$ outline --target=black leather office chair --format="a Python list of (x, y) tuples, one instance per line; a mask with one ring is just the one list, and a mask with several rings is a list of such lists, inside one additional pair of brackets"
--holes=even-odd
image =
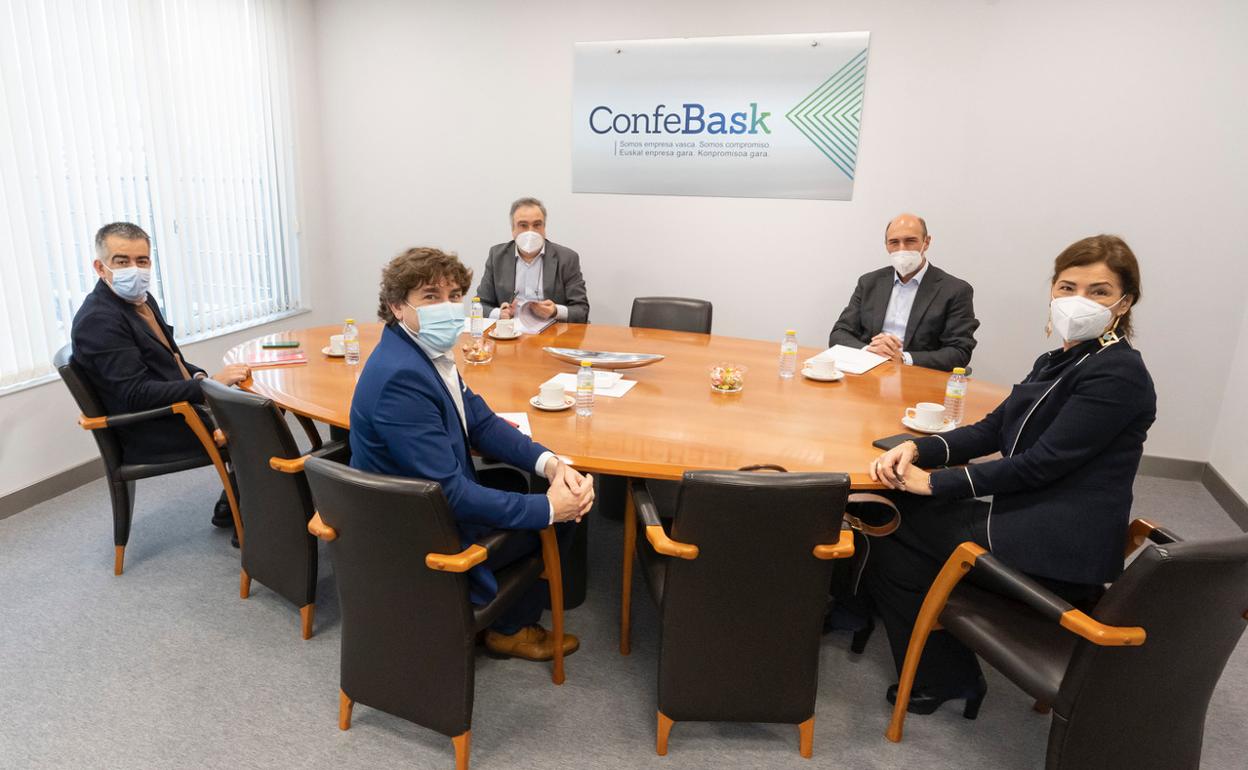
[(651, 328), (707, 334), (711, 334), (713, 308), (712, 303), (704, 300), (680, 297), (638, 297), (633, 300), (629, 327)]
[[(314, 512), (310, 491), (302, 469), (307, 456), (302, 456), (281, 412), (270, 399), (207, 380), (203, 384), (204, 394), (229, 449), (236, 481), (240, 492), (240, 513), (247, 536), (241, 552), (240, 598), (248, 599), (253, 578), (300, 608), (302, 638), (312, 637), (318, 568), (317, 541), (307, 530), (307, 524)], [(313, 447), (320, 455), (341, 463), (349, 459), (349, 449), (339, 443), (320, 448), (318, 438)]]
[(495, 599), (483, 607), (470, 604), (467, 571), (486, 560), (490, 549), (499, 548), (512, 533), (499, 534), (461, 550), (458, 531), (439, 484), (430, 481), (371, 474), (314, 456), (304, 466), (318, 512), (308, 524), (309, 531), (329, 542), (342, 610), (342, 631), (339, 728), (349, 729), (353, 703), (360, 702), (452, 737), (458, 768), (468, 768), (474, 691), (474, 638), (542, 576), (550, 583), (555, 655), (551, 679), (557, 684), (563, 683), (563, 621), (559, 553), (553, 526), (541, 531), (542, 553), (514, 563), (495, 573), (500, 588)]
[[(227, 495), (240, 543), (243, 537), (235, 489), (226, 466), (226, 459), (197, 408), (188, 402), (178, 402), (168, 406), (130, 413), (108, 415), (90, 380), (73, 359), (71, 346), (65, 345), (54, 355), (54, 365), (81, 411), (78, 422), (81, 427), (92, 432), (104, 464), (112, 504), (115, 550), (114, 575), (123, 575), (125, 550), (131, 530), (136, 480), (205, 466), (211, 464), (216, 468)], [(126, 463), (124, 447), (113, 428), (132, 426), (172, 415), (180, 415), (204, 447), (204, 454), (155, 463)]]
[[(633, 549), (659, 610), (661, 633), (658, 679), (657, 754), (666, 755), (669, 731), (676, 721), (725, 721), (791, 723), (799, 726), (801, 756), (811, 757), (820, 642), (832, 560), (853, 555), (852, 533), (841, 526), (850, 483), (847, 474), (698, 471), (684, 473), (668, 533), (644, 481), (633, 481), (625, 533), (625, 564), (631, 566)], [(627, 606), (632, 574), (625, 574), (621, 640), (628, 636)], [(644, 526), (646, 543), (636, 544), (636, 525)]]
[[(1143, 550), (1087, 614), (1069, 605), (1030, 578), (1002, 564), (974, 543), (965, 543), (949, 558), (925, 599), (908, 648), (888, 738), (900, 741), (913, 678), (927, 637), (937, 621), (1036, 700), (1039, 711), (1053, 710), (1045, 766), (1051, 770), (1085, 768), (1199, 768), (1205, 717), (1211, 694), (1248, 621), (1248, 535), (1218, 541), (1188, 542), (1141, 519), (1131, 525), (1126, 552), (1130, 553), (1146, 539), (1156, 544)], [(971, 572), (991, 591), (959, 579)]]

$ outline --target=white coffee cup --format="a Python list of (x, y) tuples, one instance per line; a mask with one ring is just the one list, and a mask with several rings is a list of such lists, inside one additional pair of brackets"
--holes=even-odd
[(836, 376), (839, 372), (837, 368), (835, 360), (819, 359), (812, 359), (805, 364), (809, 372), (817, 377), (828, 378)]
[(496, 335), (502, 337), (510, 337), (515, 335), (515, 319), (498, 319), (495, 325)]
[(345, 348), (344, 337), (341, 333), (335, 335), (331, 335), (329, 339), (330, 341), (329, 348), (332, 355), (345, 355)]
[(546, 382), (540, 386), (539, 401), (543, 406), (552, 407), (562, 406), (565, 402), (565, 393), (563, 385), (558, 382)]
[(938, 430), (944, 426), (945, 420), (945, 409), (943, 405), (931, 402), (919, 402), (916, 406), (907, 408), (905, 412), (907, 418), (920, 428), (930, 430)]

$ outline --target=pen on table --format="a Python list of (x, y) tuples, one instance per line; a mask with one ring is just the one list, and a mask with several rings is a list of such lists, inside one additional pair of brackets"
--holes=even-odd
[(502, 419), (508, 424), (515, 428), (519, 429), (520, 427), (521, 426), (517, 423), (505, 418), (500, 418)]

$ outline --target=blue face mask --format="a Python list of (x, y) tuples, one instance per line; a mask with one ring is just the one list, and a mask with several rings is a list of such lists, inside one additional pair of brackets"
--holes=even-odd
[(106, 267), (113, 276), (111, 287), (115, 294), (127, 302), (137, 303), (145, 300), (150, 283), (151, 270), (134, 267), (118, 268), (114, 269)]
[(464, 328), (464, 311), (462, 303), (445, 302), (417, 307), (405, 302), (408, 307), (416, 311), (419, 323), (419, 331), (413, 331), (404, 323), (405, 328), (427, 346), (442, 353), (449, 351)]

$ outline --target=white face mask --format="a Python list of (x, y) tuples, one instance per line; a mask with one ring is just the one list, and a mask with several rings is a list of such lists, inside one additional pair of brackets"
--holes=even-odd
[(539, 252), (544, 244), (544, 239), (542, 235), (535, 231), (530, 230), (519, 233), (515, 239), (516, 244), (520, 251), (525, 254), (535, 254)]
[(1050, 318), (1053, 329), (1065, 342), (1081, 342), (1099, 337), (1111, 323), (1113, 315), (1111, 309), (1122, 301), (1125, 295), (1111, 305), (1106, 306), (1080, 295), (1057, 297), (1051, 301)]
[(923, 257), (921, 251), (911, 251), (899, 250), (890, 254), (890, 258), (894, 268), (899, 276), (906, 276), (916, 271), (922, 263)]

